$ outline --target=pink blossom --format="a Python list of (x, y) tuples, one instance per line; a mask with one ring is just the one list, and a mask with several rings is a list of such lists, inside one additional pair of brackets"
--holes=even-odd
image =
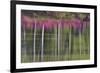
[(37, 19), (26, 16), (22, 16), (21, 22), (22, 20), (22, 26), (28, 28), (28, 29), (33, 28), (34, 28), (35, 24), (37, 28), (42, 29), (43, 25), (45, 29), (48, 29), (57, 28), (58, 24), (60, 24), (60, 27), (69, 28), (69, 27), (73, 27), (75, 29), (79, 29), (83, 28), (83, 24), (84, 22), (84, 26), (86, 26), (86, 21), (82, 22), (80, 19), (69, 19), (71, 20), (67, 19), (58, 20), (54, 19), (47, 18), (49, 19)]
[(22, 26), (26, 27), (27, 28), (32, 28), (34, 23), (36, 22), (33, 20), (34, 19), (27, 16), (22, 16)]

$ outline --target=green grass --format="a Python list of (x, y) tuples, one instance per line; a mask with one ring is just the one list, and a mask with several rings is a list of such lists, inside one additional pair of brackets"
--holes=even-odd
[[(89, 60), (90, 59), (90, 55), (88, 54), (80, 54), (82, 55), (76, 54), (72, 54), (74, 55), (65, 55), (55, 56), (51, 55), (53, 56), (48, 55), (44, 55), (43, 59), (44, 59), (42, 62), (53, 61), (69, 61), (74, 60), (72, 61), (77, 60)], [(22, 64), (23, 63), (26, 63), (33, 62), (34, 60), (30, 58), (33, 58), (29, 55), (27, 56), (25, 57), (24, 55), (21, 59)], [(40, 57), (36, 55), (35, 59), (35, 63), (36, 62), (41, 62), (40, 60)]]
[[(54, 39), (51, 39), (55, 37), (55, 35), (45, 35), (49, 33), (54, 34), (54, 30), (52, 31), (46, 31), (44, 37), (44, 50), (46, 53), (45, 55), (44, 53), (43, 62), (52, 61), (63, 61), (78, 60), (85, 60), (90, 59), (90, 51), (89, 53), (90, 49), (90, 39), (89, 28), (87, 28), (83, 33), (82, 31), (81, 38), (81, 42), (79, 39), (80, 34), (76, 35), (75, 35), (73, 30), (72, 36), (71, 43), (70, 42), (71, 46), (70, 50), (71, 50), (69, 53), (69, 48), (68, 44), (69, 42), (65, 40), (69, 40), (69, 38), (70, 32), (68, 28), (67, 29), (65, 28), (61, 30), (61, 32), (60, 36), (61, 36), (60, 40), (60, 44), (59, 55), (57, 53), (57, 44)], [(35, 36), (39, 39), (36, 40), (36, 53), (37, 51), (36, 55), (35, 60), (36, 58), (35, 62), (41, 62), (41, 58), (39, 54), (38, 56), (38, 54), (41, 49), (41, 36)], [(26, 54), (26, 57), (23, 53), (21, 56), (21, 62), (23, 63), (27, 63), (35, 61), (33, 60), (33, 56), (32, 54), (28, 55), (30, 54)], [(26, 39), (27, 44), (29, 47), (30, 48), (34, 47), (33, 46), (33, 35), (32, 37), (33, 32), (32, 34), (29, 30), (29, 32), (27, 32)], [(42, 32), (40, 30), (36, 32), (38, 33), (38, 34)], [(27, 47), (27, 52), (28, 52), (31, 52), (29, 51), (31, 50), (28, 51), (28, 49)], [(48, 36), (50, 39), (47, 40)], [(81, 49), (80, 47), (81, 44)], [(56, 51), (56, 56), (55, 54)]]

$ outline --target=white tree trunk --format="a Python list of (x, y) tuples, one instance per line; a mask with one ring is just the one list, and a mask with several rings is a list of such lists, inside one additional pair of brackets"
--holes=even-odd
[(60, 53), (60, 27), (61, 29), (60, 25), (62, 24), (58, 24), (58, 59), (59, 61)]
[(41, 54), (41, 61), (43, 61), (44, 53), (43, 55), (44, 51), (44, 26), (43, 24), (42, 31), (42, 43)]
[(57, 28), (55, 28), (55, 62), (57, 59)]
[(69, 60), (71, 56), (70, 57), (71, 53), (70, 55), (71, 49), (71, 45), (72, 47), (71, 43), (71, 39), (72, 41), (71, 36), (72, 36), (71, 33), (71, 23), (69, 29), (70, 30), (69, 37), (69, 47), (68, 56)]
[(82, 41), (81, 43), (82, 36), (80, 31), (78, 32), (80, 32), (79, 36), (79, 40), (80, 46), (79, 44), (80, 52), (80, 57), (81, 59), (82, 47), (81, 48)]
[(25, 58), (27, 57), (26, 53), (27, 55), (26, 44), (26, 37), (25, 26), (24, 28), (24, 32), (23, 30), (24, 36), (23, 38), (24, 42), (24, 54)]
[(35, 22), (34, 33), (34, 44), (32, 45), (34, 45), (33, 49), (34, 55), (34, 63), (35, 61), (36, 56), (36, 52), (35, 48), (36, 44), (35, 45), (36, 41), (35, 43), (36, 39), (36, 24)]

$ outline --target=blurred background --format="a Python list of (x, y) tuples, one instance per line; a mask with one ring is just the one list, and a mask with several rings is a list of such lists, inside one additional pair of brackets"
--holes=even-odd
[(88, 13), (65, 12), (47, 11), (42, 11), (26, 10), (22, 10), (21, 13), (21, 48), (21, 61), (22, 63), (31, 62), (37, 62), (54, 61), (62, 61), (79, 60), (83, 60), (90, 59), (90, 14)]

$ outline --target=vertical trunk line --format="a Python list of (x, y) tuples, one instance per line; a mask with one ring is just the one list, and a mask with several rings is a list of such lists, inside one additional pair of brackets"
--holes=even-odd
[(71, 31), (71, 23), (70, 26), (69, 31), (70, 29), (69, 38), (69, 48), (68, 57), (69, 61), (70, 59), (71, 55), (70, 57), (71, 49), (71, 36), (72, 38)]
[(36, 52), (35, 48), (36, 44), (36, 24), (35, 22), (34, 33), (34, 45), (33, 49), (34, 55), (34, 61), (35, 63)]
[(44, 53), (43, 55), (44, 51), (43, 53), (44, 49), (44, 26), (43, 24), (42, 31), (42, 44), (41, 55), (41, 61), (43, 61), (43, 59)]
[(58, 61), (59, 59), (60, 55), (59, 51), (60, 53), (60, 24), (58, 24)]
[(24, 28), (24, 32), (23, 30), (24, 34), (24, 40), (23, 38), (24, 42), (24, 47), (25, 51), (24, 52), (26, 58), (27, 54), (26, 56), (27, 53), (26, 48), (26, 37), (25, 26)]
[(56, 62), (57, 52), (57, 29), (55, 27), (55, 60)]
[[(82, 34), (80, 30), (79, 33), (79, 40), (80, 46), (79, 44), (80, 52), (80, 58), (81, 60), (81, 56), (82, 50), (81, 52), (82, 49), (81, 44), (82, 44), (81, 40), (82, 38)], [(82, 29), (81, 28), (81, 30), (82, 30)]]

